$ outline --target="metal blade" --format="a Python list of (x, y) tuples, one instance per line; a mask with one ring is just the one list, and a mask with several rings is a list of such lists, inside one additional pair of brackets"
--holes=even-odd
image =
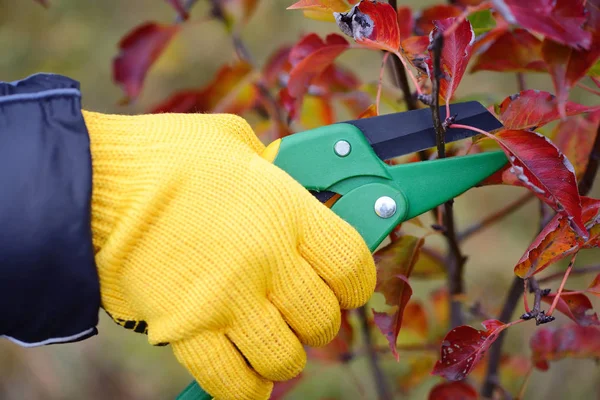
[[(436, 146), (435, 130), (433, 125), (431, 112), (429, 108), (348, 121), (344, 122), (355, 126), (360, 129), (370, 143), (377, 155), (383, 160), (387, 160), (399, 156), (415, 152)], [(451, 104), (450, 111), (452, 116), (456, 115), (455, 124), (469, 125), (489, 132), (504, 127), (481, 103), (475, 101)], [(446, 143), (464, 139), (478, 134), (472, 130), (451, 128), (446, 131)], [(442, 105), (440, 112), (442, 122), (446, 117), (446, 108)]]

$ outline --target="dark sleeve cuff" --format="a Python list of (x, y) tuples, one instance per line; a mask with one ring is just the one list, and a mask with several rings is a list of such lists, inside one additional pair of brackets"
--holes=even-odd
[(81, 96), (78, 82), (62, 76), (50, 74), (38, 74), (16, 82), (0, 82), (0, 251), (0, 336), (26, 347), (78, 341), (97, 334), (100, 293), (91, 237), (90, 216), (92, 173), (89, 137), (81, 111)]

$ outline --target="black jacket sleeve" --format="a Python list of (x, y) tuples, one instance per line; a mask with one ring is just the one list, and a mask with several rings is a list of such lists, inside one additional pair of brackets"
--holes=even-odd
[(97, 334), (98, 313), (100, 304), (100, 294), (91, 236), (90, 218), (92, 175), (89, 137), (81, 111), (81, 96), (78, 82), (62, 76), (49, 74), (38, 74), (16, 82), (0, 82), (0, 336), (26, 347), (78, 341)]

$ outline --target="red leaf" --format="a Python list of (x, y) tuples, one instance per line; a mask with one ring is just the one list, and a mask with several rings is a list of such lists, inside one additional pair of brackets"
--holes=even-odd
[(293, 390), (300, 382), (304, 377), (303, 373), (301, 373), (290, 380), (274, 382), (273, 388), (271, 394), (270, 400), (281, 400), (285, 399), (287, 394)]
[(140, 92), (145, 78), (150, 67), (162, 53), (174, 36), (180, 29), (180, 25), (163, 25), (158, 23), (150, 22), (139, 26), (122, 38), (119, 44), (120, 53), (113, 61), (113, 78), (116, 83), (120, 84), (129, 100), (136, 99)]
[(546, 72), (546, 66), (541, 54), (542, 42), (524, 29), (516, 29), (513, 31), (506, 31), (499, 36), (484, 52), (480, 54), (470, 71), (472, 73), (479, 71), (518, 72), (527, 72), (531, 71)]
[(497, 320), (487, 320), (482, 323), (486, 330), (484, 331), (478, 330), (468, 326), (460, 326), (451, 330), (444, 339), (441, 346), (440, 358), (433, 369), (432, 374), (444, 377), (449, 380), (454, 381), (458, 381), (463, 379), (472, 371), (474, 367), (482, 358), (484, 354), (502, 331), (509, 326)]
[[(548, 92), (536, 90), (526, 90), (506, 98), (499, 106), (498, 114), (506, 129), (527, 129), (540, 127), (550, 122), (560, 118), (558, 111), (556, 97)], [(600, 110), (600, 106), (590, 107), (571, 102), (566, 105), (566, 111), (568, 115), (574, 115), (596, 110)]]
[(530, 340), (530, 345), (532, 352), (532, 360), (536, 367), (546, 371), (549, 367), (548, 361), (556, 361), (567, 357), (576, 358), (600, 358), (600, 328), (590, 326), (586, 327), (574, 324), (561, 327), (557, 329), (547, 328), (540, 328), (535, 331)]
[(444, 382), (439, 384), (438, 384), (431, 389), (428, 399), (431, 400), (478, 400), (478, 392), (470, 385), (464, 382)]
[(408, 38), (401, 41), (401, 46), (403, 51), (411, 63), (415, 64), (415, 59), (421, 59), (428, 58), (429, 36), (412, 36)]
[(392, 6), (387, 3), (370, 0), (363, 0), (346, 13), (334, 13), (337, 24), (341, 31), (352, 38), (358, 43), (367, 47), (392, 52), (398, 51), (400, 46), (400, 29), (398, 23), (398, 16), (396, 11)]
[(503, 130), (494, 137), (509, 159), (512, 166), (504, 171), (502, 176), (504, 183), (524, 187), (531, 191), (540, 199), (559, 213), (566, 215), (571, 226), (577, 234), (587, 239), (588, 233), (582, 221), (581, 201), (578, 190), (573, 167), (569, 161), (549, 139), (535, 132), (520, 130)]
[(541, 34), (548, 38), (571, 47), (589, 49), (591, 42), (591, 34), (582, 28), (586, 19), (582, 0), (493, 0), (495, 7), (504, 17), (508, 22), (519, 25), (524, 28)]
[[(399, 358), (396, 346), (397, 338), (401, 328), (404, 311), (412, 295), (412, 289), (406, 277), (402, 275), (399, 275), (387, 281), (388, 285), (392, 282), (395, 282), (395, 289), (386, 294), (386, 303), (397, 304), (397, 310), (391, 315), (387, 313), (373, 310), (374, 318), (374, 322), (382, 333), (388, 340), (392, 353), (398, 362)], [(397, 296), (392, 299), (391, 294)]]
[[(589, 311), (593, 311), (593, 306), (588, 297), (581, 293), (572, 293), (568, 290), (563, 290), (561, 296), (557, 302), (556, 309), (580, 325), (585, 326), (600, 325), (600, 322), (596, 313), (588, 313)], [(548, 304), (552, 304), (557, 294), (553, 293), (543, 297), (542, 300)]]
[(280, 90), (278, 102), (287, 112), (290, 120), (296, 119), (298, 115), (298, 111), (301, 107), (302, 99), (300, 98), (296, 98), (290, 95), (288, 88), (284, 88)]
[(590, 230), (590, 237), (588, 243), (576, 236), (572, 229), (568, 226), (568, 219), (562, 214), (556, 214), (538, 235), (523, 255), (514, 269), (515, 274), (524, 279), (534, 275), (540, 272), (553, 263), (569, 256), (581, 248), (592, 247), (596, 245), (594, 242), (598, 235), (594, 228), (598, 223), (598, 212), (600, 209), (600, 201), (588, 197), (582, 196), (582, 220), (584, 221), (586, 228)]
[(399, 6), (397, 10), (397, 16), (399, 28), (400, 35), (401, 41), (411, 36), (414, 29), (415, 23), (411, 7)]
[(552, 39), (546, 38), (542, 47), (542, 54), (550, 72), (558, 99), (560, 113), (563, 118), (566, 116), (565, 105), (569, 95), (570, 90), (585, 76), (587, 72), (596, 62), (600, 56), (600, 0), (589, 0), (586, 5), (586, 10), (588, 14), (585, 28), (591, 35), (591, 43), (587, 49), (575, 49), (556, 42)]
[(348, 43), (342, 36), (335, 34), (328, 35), (324, 43), (316, 34), (309, 34), (302, 39), (290, 52), (290, 61), (294, 66), (290, 72), (288, 87), (289, 93), (293, 97), (298, 98), (305, 94), (311, 81), (326, 69), (341, 54), (349, 47)]
[(600, 275), (599, 273), (585, 291), (595, 296), (600, 297)]
[(153, 107), (150, 112), (155, 113), (173, 112), (184, 113), (221, 112), (240, 114), (251, 108), (256, 104), (258, 93), (256, 87), (246, 80), (253, 68), (247, 63), (241, 62), (232, 66), (225, 65), (218, 72), (213, 81), (203, 88), (184, 90), (175, 93), (161, 103)]
[(187, 11), (180, 0), (166, 0), (177, 12), (179, 16), (183, 21), (188, 20), (189, 16), (188, 12)]
[[(440, 97), (449, 103), (461, 80), (471, 57), (473, 44), (475, 39), (475, 34), (469, 21), (465, 19), (459, 25), (449, 36), (444, 38), (444, 43), (441, 56), (441, 71), (444, 76), (440, 81)], [(447, 19), (434, 21), (435, 28), (432, 32), (431, 41), (437, 32), (442, 33), (449, 29), (455, 22), (456, 18), (449, 18)], [(433, 55), (431, 50), (427, 61), (429, 78), (433, 80)]]
[(586, 115), (578, 115), (569, 117), (564, 121), (560, 121), (553, 132), (554, 141), (558, 147), (573, 164), (578, 182), (581, 179), (587, 167), (594, 142), (600, 122), (600, 110)]
[(283, 46), (271, 53), (263, 68), (263, 76), (265, 80), (270, 87), (282, 81), (287, 81), (289, 73), (292, 67), (291, 63), (289, 61), (289, 56), (292, 48), (288, 46)]
[(459, 7), (452, 5), (447, 5), (439, 4), (441, 5), (436, 5), (426, 8), (421, 11), (419, 16), (416, 20), (416, 31), (418, 35), (428, 36), (434, 28), (434, 21), (457, 17), (463, 12)]

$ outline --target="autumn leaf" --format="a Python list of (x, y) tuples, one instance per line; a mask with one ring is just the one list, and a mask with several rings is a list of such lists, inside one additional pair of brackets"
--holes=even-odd
[(429, 332), (429, 325), (426, 312), (422, 304), (417, 301), (410, 301), (404, 309), (402, 332), (407, 332), (409, 331), (417, 335), (421, 340), (426, 340)]
[(428, 36), (434, 28), (434, 21), (437, 21), (457, 17), (463, 12), (459, 7), (452, 5), (447, 5), (441, 4), (439, 5), (435, 5), (421, 10), (419, 17), (415, 20), (415, 30), (418, 35)]
[(317, 128), (323, 126), (332, 124), (335, 122), (334, 111), (329, 98), (325, 97), (313, 96), (309, 95), (304, 97), (299, 122), (305, 130)]
[(281, 82), (286, 82), (289, 78), (289, 73), (292, 67), (289, 57), (292, 47), (287, 45), (285, 45), (278, 48), (269, 55), (262, 69), (263, 78), (268, 86), (272, 87)]
[(429, 353), (423, 353), (415, 356), (408, 354), (403, 359), (404, 363), (406, 363), (408, 368), (404, 369), (397, 378), (398, 386), (403, 393), (407, 392), (412, 389), (421, 384), (430, 377), (430, 372), (435, 364), (436, 360), (435, 356)]
[(569, 117), (564, 121), (560, 121), (552, 133), (553, 140), (557, 146), (573, 164), (578, 182), (581, 179), (587, 167), (590, 157), (600, 121), (600, 110), (586, 115), (577, 115)]
[(408, 59), (414, 66), (417, 59), (424, 59), (428, 57), (428, 49), (430, 42), (428, 36), (412, 36), (401, 41), (401, 45), (402, 51), (406, 55)]
[(569, 226), (567, 217), (563, 214), (556, 214), (538, 235), (526, 251), (517, 264), (514, 269), (515, 274), (524, 279), (539, 273), (550, 265), (577, 252), (581, 248), (595, 247), (598, 234), (593, 229), (598, 223), (598, 213), (600, 210), (600, 201), (589, 197), (581, 196), (582, 208), (582, 219), (586, 227), (590, 232), (590, 237), (587, 242), (580, 238), (575, 233)]
[(444, 339), (441, 345), (441, 350), (440, 357), (431, 374), (441, 376), (452, 381), (458, 381), (464, 379), (473, 369), (483, 357), (485, 353), (503, 330), (507, 328), (510, 324), (505, 324), (497, 320), (487, 320), (482, 323), (486, 330), (484, 331), (478, 330), (469, 326), (460, 326), (451, 330)]
[(589, 49), (591, 42), (591, 34), (582, 28), (586, 19), (582, 0), (491, 0), (495, 7), (509, 23), (519, 25), (523, 28), (540, 34), (557, 42), (576, 48)]
[(467, 18), (471, 24), (471, 25), (476, 36), (479, 36), (490, 31), (496, 27), (496, 22), (492, 13), (490, 10), (482, 10), (470, 14)]
[(180, 30), (180, 25), (165, 25), (153, 22), (148, 22), (137, 27), (122, 38), (119, 44), (120, 53), (113, 61), (113, 78), (115, 82), (121, 86), (127, 97), (126, 101), (130, 101), (136, 99), (140, 93), (146, 76), (149, 69), (162, 53), (173, 38)]
[[(565, 315), (575, 322), (582, 326), (600, 325), (600, 322), (596, 313), (591, 313), (593, 310), (593, 306), (588, 297), (581, 293), (572, 293), (568, 290), (563, 290), (559, 299), (557, 302), (556, 309), (557, 310)], [(552, 304), (557, 294), (553, 293), (542, 297), (542, 301), (548, 304)]]
[(512, 31), (506, 31), (496, 38), (491, 45), (480, 54), (470, 70), (471, 73), (479, 71), (514, 72), (546, 72), (546, 66), (541, 54), (542, 48), (542, 41), (523, 29), (516, 29)]
[(554, 329), (552, 328), (541, 328), (536, 330), (530, 339), (530, 347), (532, 351), (532, 361), (538, 369), (545, 370), (549, 369), (549, 361), (557, 361), (566, 358), (591, 358), (596, 359), (600, 358), (600, 329), (596, 327), (573, 324)]
[(347, 3), (343, 0), (301, 0), (286, 8), (289, 10), (295, 10), (299, 9), (308, 10), (315, 10), (331, 12), (341, 12), (346, 11), (350, 8)]
[(233, 66), (225, 65), (218, 72), (213, 80), (203, 88), (183, 90), (173, 94), (168, 98), (151, 109), (151, 113), (176, 112), (181, 113), (193, 113), (204, 112), (241, 114), (256, 105), (258, 97), (258, 92), (252, 81), (252, 67), (244, 62), (239, 62)]
[(599, 273), (585, 291), (595, 296), (600, 297), (600, 275)]
[(374, 259), (377, 266), (377, 291), (384, 294), (389, 305), (395, 305), (395, 299), (398, 297), (394, 290), (398, 274), (409, 278), (419, 258), (420, 252), (424, 244), (424, 239), (409, 235), (398, 235), (392, 242), (374, 253)]
[[(538, 128), (560, 118), (557, 100), (555, 96), (548, 92), (537, 90), (526, 90), (507, 97), (498, 107), (497, 112), (503, 124), (506, 129), (525, 129)], [(600, 106), (591, 107), (569, 102), (566, 106), (567, 115), (574, 115), (596, 110), (600, 110)]]
[(503, 171), (502, 178), (504, 183), (527, 188), (558, 213), (566, 215), (573, 230), (580, 236), (587, 240), (588, 233), (582, 221), (581, 201), (576, 182), (574, 169), (570, 162), (548, 138), (535, 132), (522, 130), (504, 130), (495, 135), (496, 140), (509, 159), (511, 166)]
[(346, 13), (334, 13), (335, 18), (338, 26), (343, 33), (351, 37), (358, 43), (366, 47), (376, 49), (392, 52), (398, 52), (400, 45), (400, 29), (398, 23), (397, 13), (392, 6), (384, 2), (378, 2), (370, 0), (363, 0)]
[(431, 400), (451, 400), (455, 399), (466, 400), (478, 400), (478, 392), (473, 387), (466, 383), (458, 381), (460, 382), (445, 382), (438, 384), (431, 389), (428, 399)]
[(189, 16), (188, 12), (185, 8), (182, 2), (182, 0), (166, 0), (166, 2), (172, 6), (176, 11), (181, 19), (182, 20), (188, 20)]
[(224, 21), (225, 25), (230, 32), (237, 25), (242, 25), (246, 24), (254, 13), (259, 0), (225, 0), (227, 1), (221, 0), (213, 3), (212, 15), (218, 17)]
[[(374, 321), (381, 332), (388, 340), (392, 353), (398, 362), (399, 356), (396, 346), (397, 338), (401, 329), (404, 311), (412, 295), (412, 289), (407, 279), (404, 275), (399, 275), (387, 279), (386, 283), (389, 290), (384, 293), (387, 304), (397, 306), (396, 310), (391, 314), (384, 312), (378, 312), (373, 309)], [(391, 287), (393, 283), (393, 289)]]
[[(468, 20), (463, 20), (453, 32), (449, 36), (445, 37), (441, 55), (441, 70), (443, 77), (440, 81), (440, 98), (444, 99), (448, 105), (463, 76), (472, 54), (472, 47), (474, 42), (475, 36), (470, 23)], [(434, 36), (438, 33), (442, 34), (452, 26), (456, 21), (455, 17), (446, 19), (434, 21), (434, 29), (430, 38), (431, 44)], [(433, 80), (433, 54), (431, 49), (427, 61), (429, 78)]]
[(368, 118), (373, 117), (378, 115), (377, 112), (377, 107), (375, 104), (371, 104), (370, 106), (361, 113), (358, 115), (357, 119)]
[(414, 29), (415, 23), (412, 10), (410, 7), (404, 6), (399, 6), (397, 9), (397, 16), (400, 35), (400, 39), (403, 40), (411, 36)]
[(331, 34), (327, 36), (325, 42), (315, 34), (309, 34), (293, 47), (290, 53), (289, 58), (293, 66), (292, 70), (290, 71), (288, 87), (289, 93), (292, 97), (297, 98), (305, 94), (308, 89), (310, 82), (332, 64), (336, 58), (346, 50), (349, 46), (348, 42), (341, 36), (337, 34)]
[(585, 27), (586, 31), (591, 34), (591, 43), (589, 47), (584, 49), (575, 48), (559, 43), (549, 38), (545, 38), (542, 48), (542, 54), (552, 78), (555, 90), (558, 99), (559, 111), (564, 120), (566, 114), (565, 105), (568, 99), (570, 90), (582, 79), (598, 60), (600, 56), (600, 0), (591, 0), (586, 3), (587, 19)]

